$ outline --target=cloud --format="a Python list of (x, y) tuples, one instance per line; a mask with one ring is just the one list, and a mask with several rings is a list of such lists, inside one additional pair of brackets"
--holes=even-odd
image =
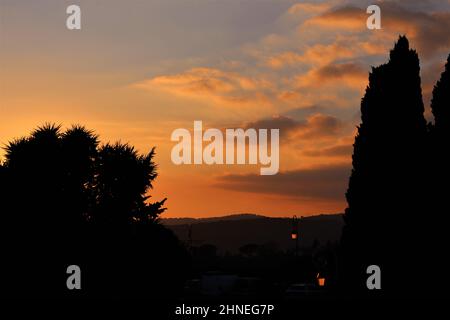
[(262, 119), (252, 122), (247, 123), (245, 126), (246, 129), (250, 128), (259, 129), (279, 129), (280, 131), (281, 138), (285, 138), (290, 136), (294, 132), (298, 130), (304, 126), (304, 123), (300, 122), (289, 117), (283, 116), (273, 116), (272, 118), (268, 118)]
[(323, 79), (332, 78), (341, 78), (349, 75), (352, 76), (356, 76), (360, 77), (362, 76), (367, 77), (367, 73), (365, 69), (361, 66), (353, 63), (344, 63), (340, 64), (330, 64), (320, 68), (317, 71), (318, 76)]
[(334, 110), (332, 108), (316, 105), (309, 105), (309, 106), (298, 108), (291, 109), (283, 114), (285, 115), (285, 116), (294, 118), (295, 119), (303, 119), (308, 117), (314, 114), (323, 113), (321, 114), (325, 113), (330, 114), (328, 113)]
[(335, 9), (314, 17), (306, 22), (306, 26), (318, 26), (335, 29), (343, 29), (358, 30), (363, 31), (366, 27), (366, 21), (368, 16), (364, 9), (351, 6)]
[(289, 14), (294, 15), (300, 13), (313, 13), (315, 14), (323, 12), (329, 9), (330, 8), (330, 4), (324, 3), (317, 3), (307, 2), (305, 3), (297, 3), (291, 6), (288, 11)]
[(299, 132), (296, 132), (296, 137), (301, 138), (317, 138), (333, 136), (337, 134), (343, 126), (343, 123), (337, 118), (333, 116), (321, 114), (315, 114), (309, 117), (308, 117), (306, 122)]
[[(446, 11), (417, 11), (410, 7), (410, 2), (403, 5), (390, 1), (386, 1), (378, 3), (381, 9), (381, 18), (382, 30), (372, 32), (377, 32), (384, 37), (388, 34), (391, 36), (387, 40), (391, 41), (400, 34), (406, 34), (417, 46), (421, 54), (429, 56), (440, 50), (450, 48), (450, 32), (448, 32), (450, 25), (450, 12)], [(314, 17), (305, 22), (306, 27), (317, 26), (335, 30), (345, 30), (355, 32), (371, 32), (366, 29), (366, 22), (368, 15), (363, 8), (352, 6), (346, 6), (334, 9)]]
[(339, 64), (330, 64), (312, 69), (308, 73), (297, 76), (296, 82), (298, 87), (315, 87), (322, 86), (327, 83), (334, 83), (338, 82), (340, 85), (344, 85), (355, 88), (360, 88), (366, 85), (368, 77), (368, 72), (361, 65), (354, 63), (341, 63)]
[(266, 59), (265, 64), (270, 67), (275, 69), (279, 69), (283, 67), (299, 64), (316, 65), (324, 65), (339, 59), (347, 59), (352, 57), (356, 54), (351, 48), (340, 41), (334, 43), (325, 45), (326, 44), (318, 44), (308, 47), (303, 53), (299, 53), (291, 51), (281, 52)]
[[(422, 54), (429, 56), (441, 50), (450, 50), (450, 12), (444, 12), (442, 13), (436, 13), (430, 14), (418, 13), (414, 14), (416, 25), (416, 33), (413, 37), (413, 40), (417, 42), (418, 47)], [(405, 21), (414, 18), (407, 15), (404, 17)]]
[(353, 151), (353, 146), (350, 144), (340, 144), (342, 145), (337, 145), (323, 148), (315, 149), (311, 149), (305, 150), (302, 152), (305, 156), (316, 157), (350, 157)]
[(360, 48), (365, 54), (370, 55), (380, 55), (384, 54), (388, 51), (389, 45), (393, 45), (391, 43), (387, 43), (383, 41), (379, 41), (376, 37), (374, 37), (367, 41), (361, 41), (355, 46), (359, 46)]
[(235, 89), (236, 84), (230, 81), (230, 77), (219, 70), (207, 68), (194, 68), (185, 73), (168, 76), (158, 76), (148, 81), (147, 84), (163, 87), (170, 91), (195, 94), (207, 94), (224, 93), (229, 92)]
[(299, 121), (287, 116), (279, 115), (268, 118), (261, 119), (256, 121), (247, 123), (244, 128), (267, 129), (280, 129), (280, 137), (287, 140), (292, 139), (309, 139), (314, 138), (319, 139), (325, 137), (329, 137), (338, 134), (344, 124), (337, 118), (333, 116), (317, 113), (309, 116), (304, 120)]
[(213, 99), (216, 102), (234, 105), (240, 105), (253, 102), (258, 103), (264, 103), (268, 101), (265, 91), (271, 89), (271, 83), (263, 79), (252, 78), (243, 76), (235, 72), (229, 72), (214, 68), (204, 68), (193, 68), (181, 73), (169, 75), (161, 75), (134, 84), (135, 87), (147, 90), (161, 90), (171, 94), (183, 97), (204, 99), (209, 100)]
[(215, 186), (220, 188), (243, 192), (280, 195), (302, 199), (329, 200), (342, 200), (346, 191), (348, 179), (350, 172), (350, 166), (344, 165), (338, 165), (309, 169), (303, 169), (281, 172), (276, 175), (270, 176), (262, 176), (255, 174), (250, 174), (240, 175), (236, 174), (226, 175), (218, 177)]
[(292, 90), (282, 90), (282, 91), (278, 93), (277, 98), (279, 100), (282, 102), (290, 104), (297, 104), (302, 101), (304, 97), (300, 92)]
[(304, 60), (303, 56), (295, 52), (291, 51), (286, 51), (288, 52), (283, 52), (273, 56), (269, 57), (266, 61), (266, 65), (272, 68), (277, 69), (281, 68), (287, 65), (292, 65), (303, 62)]

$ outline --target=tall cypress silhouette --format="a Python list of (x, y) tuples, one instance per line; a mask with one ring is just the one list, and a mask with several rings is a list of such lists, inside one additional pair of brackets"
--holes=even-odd
[(447, 138), (447, 140), (450, 135), (450, 56), (449, 54), (445, 67), (445, 71), (441, 75), (440, 79), (436, 84), (433, 91), (433, 96), (431, 104), (431, 109), (434, 116), (435, 123), (434, 128), (439, 136)]
[(424, 179), (423, 164), (426, 125), (421, 87), (419, 59), (416, 51), (410, 49), (408, 39), (402, 35), (390, 53), (390, 59), (388, 63), (373, 68), (369, 76), (369, 83), (361, 103), (361, 123), (354, 143), (353, 168), (346, 197), (348, 204), (344, 217), (345, 223), (342, 239), (343, 258), (342, 281), (352, 292), (367, 291), (366, 282), (367, 277), (366, 270), (369, 265), (378, 265), (382, 272), (382, 292), (393, 294), (403, 290), (407, 291), (409, 276), (404, 270), (412, 270), (416, 251), (420, 251), (418, 236), (419, 219), (422, 211), (423, 204), (420, 187)]
[[(429, 235), (430, 243), (430, 258), (439, 269), (447, 270), (450, 266), (444, 252), (448, 251), (447, 241), (448, 226), (447, 219), (448, 211), (448, 189), (447, 185), (450, 178), (450, 158), (448, 150), (450, 139), (450, 56), (449, 54), (444, 71), (434, 88), (431, 104), (431, 110), (434, 116), (434, 124), (430, 126), (430, 136), (431, 154), (428, 167), (430, 177), (430, 182), (428, 185), (427, 194), (430, 206), (430, 210), (433, 214), (433, 218), (430, 222), (429, 229), (435, 231)], [(439, 287), (446, 288), (450, 285), (450, 280), (446, 277), (439, 282)], [(435, 271), (430, 269), (430, 273)]]

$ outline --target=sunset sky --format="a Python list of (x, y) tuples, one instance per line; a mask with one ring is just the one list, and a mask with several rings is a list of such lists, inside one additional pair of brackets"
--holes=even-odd
[[(155, 201), (168, 196), (166, 217), (192, 216), (200, 217), (242, 213), (254, 213), (275, 216), (305, 215), (342, 212), (346, 205), (344, 195), (351, 166), (352, 143), (359, 120), (359, 104), (365, 88), (370, 67), (387, 61), (390, 49), (400, 34), (406, 34), (421, 58), (423, 91), (427, 117), (432, 87), (442, 71), (445, 60), (450, 51), (450, 0), (374, 1), (209, 0), (117, 1), (113, 0), (66, 1), (62, 0), (46, 1), (0, 0), (0, 144), (4, 145), (13, 138), (28, 134), (30, 130), (47, 121), (64, 125), (82, 124), (98, 133), (102, 142), (121, 140), (135, 145), (140, 152), (147, 152), (156, 145), (159, 175), (150, 194)], [(170, 140), (171, 132), (178, 128), (193, 129), (193, 120), (201, 120), (205, 128), (280, 128), (280, 173), (273, 176), (259, 176), (259, 165), (173, 165), (169, 156), (175, 143)], [(66, 7), (77, 3), (81, 8), (82, 29), (70, 31), (66, 27)], [(367, 30), (368, 4), (378, 4), (381, 8), (382, 30)]]

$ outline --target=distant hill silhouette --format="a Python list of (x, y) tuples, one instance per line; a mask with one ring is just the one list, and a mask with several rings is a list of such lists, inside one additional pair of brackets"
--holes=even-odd
[[(237, 253), (241, 246), (252, 243), (261, 245), (270, 243), (282, 250), (293, 250), (294, 244), (291, 238), (292, 224), (292, 218), (288, 217), (282, 218), (274, 218), (250, 214), (240, 214), (221, 217), (193, 219), (191, 218), (183, 218), (161, 219), (161, 222), (174, 232), (179, 239), (184, 242), (188, 242), (189, 226), (191, 224), (192, 232), (192, 245), (197, 246), (207, 244), (211, 244), (217, 247), (219, 252), (223, 253), (227, 251), (231, 253)], [(320, 215), (303, 218), (299, 224), (300, 241), (298, 245), (307, 247), (312, 245), (316, 239), (321, 244), (338, 241), (341, 235), (341, 231), (343, 224), (342, 214), (333, 214), (329, 215)]]
[(182, 218), (164, 218), (160, 220), (167, 226), (172, 225), (195, 224), (208, 222), (221, 221), (247, 220), (253, 219), (264, 218), (268, 218), (261, 215), (254, 214), (250, 214), (236, 214), (224, 216), (215, 217), (201, 218), (188, 218), (190, 217)]

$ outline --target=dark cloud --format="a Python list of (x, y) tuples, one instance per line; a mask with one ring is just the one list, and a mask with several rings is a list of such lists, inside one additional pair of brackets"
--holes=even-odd
[(302, 199), (331, 200), (343, 200), (347, 185), (350, 172), (350, 166), (342, 165), (311, 169), (305, 169), (282, 172), (272, 176), (263, 176), (255, 174), (237, 175), (225, 175), (218, 178), (215, 186), (220, 188), (244, 192), (280, 195)]
[(368, 73), (363, 67), (357, 64), (353, 63), (343, 63), (339, 64), (330, 64), (322, 67), (317, 70), (317, 75), (321, 78), (341, 78), (346, 76), (357, 77), (367, 77)]
[(318, 113), (310, 115), (306, 120), (296, 120), (290, 117), (280, 115), (271, 118), (267, 118), (245, 124), (245, 128), (266, 129), (280, 129), (280, 137), (285, 139), (294, 138), (318, 138), (337, 134), (344, 124), (337, 118), (333, 116)]
[(330, 115), (318, 114), (314, 114), (308, 118), (304, 127), (294, 133), (296, 138), (319, 138), (333, 136), (337, 135), (344, 126), (341, 120), (335, 117)]
[(420, 54), (427, 56), (430, 56), (442, 49), (450, 50), (450, 12), (435, 12), (429, 13), (422, 11), (413, 11), (406, 7), (400, 6), (393, 3), (387, 3), (385, 7), (383, 3), (385, 20), (388, 26), (390, 25), (394, 28), (398, 26), (398, 22), (407, 25), (409, 24), (413, 26), (415, 33), (411, 35), (412, 41), (417, 44), (417, 48)]
[(446, 0), (398, 0), (392, 1), (384, 1), (389, 3), (389, 2), (398, 4), (403, 6), (407, 6), (410, 10), (419, 11), (429, 11), (444, 10), (449, 8), (449, 6), (450, 2), (446, 3), (445, 4)]
[[(315, 114), (324, 114), (335, 117), (345, 122), (349, 121), (353, 124), (355, 117), (355, 110), (351, 108), (340, 108), (332, 103), (324, 105), (313, 105), (306, 107), (295, 108), (288, 111), (281, 115), (292, 118), (299, 121), (306, 119)], [(359, 110), (356, 119), (358, 120), (360, 119)]]
[(288, 111), (283, 115), (289, 117), (296, 119), (303, 119), (313, 114), (319, 113), (323, 113), (327, 111), (331, 111), (333, 108), (326, 107), (315, 105), (311, 105), (311, 106), (292, 109)]
[[(448, 10), (439, 10), (438, 6), (424, 3), (420, 6), (415, 5), (419, 1), (384, 1), (377, 3), (381, 9), (381, 20), (382, 28), (391, 32), (398, 34), (406, 34), (417, 48), (420, 54), (426, 56), (430, 56), (443, 50), (450, 50), (450, 12)], [(367, 16), (364, 8), (353, 6), (344, 6), (325, 13), (318, 18), (321, 22), (326, 23), (330, 26), (337, 25), (347, 25), (351, 27), (359, 26), (365, 28), (365, 23)]]
[(275, 117), (262, 119), (256, 121), (247, 123), (245, 128), (266, 129), (279, 129), (283, 132), (289, 132), (295, 130), (300, 127), (304, 125), (304, 123), (298, 121), (286, 116), (273, 116)]

